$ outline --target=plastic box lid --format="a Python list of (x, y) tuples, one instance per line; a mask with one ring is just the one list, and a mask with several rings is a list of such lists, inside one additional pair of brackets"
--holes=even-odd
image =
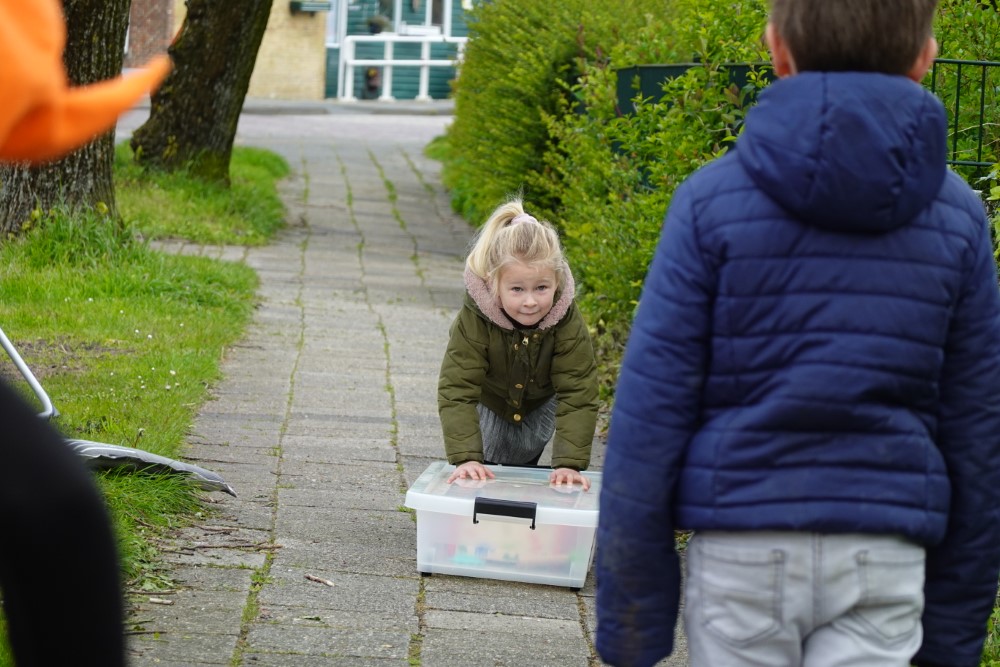
[(491, 480), (457, 480), (449, 485), (446, 480), (456, 467), (441, 461), (430, 464), (406, 493), (405, 506), (415, 510), (475, 517), (475, 513), (495, 515), (488, 517), (493, 520), (504, 520), (498, 514), (521, 518), (529, 518), (526, 513), (533, 510), (531, 519), (539, 524), (596, 527), (598, 518), (599, 496), (601, 485), (601, 473), (588, 471), (583, 473), (591, 482), (591, 488), (585, 493), (579, 484), (554, 486), (549, 481), (550, 469), (510, 466), (487, 466), (497, 476)]

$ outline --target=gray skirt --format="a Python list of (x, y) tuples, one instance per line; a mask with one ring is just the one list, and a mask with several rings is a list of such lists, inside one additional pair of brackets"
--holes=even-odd
[(504, 419), (482, 404), (477, 405), (483, 444), (483, 453), (485, 462), (509, 465), (535, 464), (554, 433), (556, 400), (555, 396), (535, 410), (525, 415), (520, 423), (512, 423)]

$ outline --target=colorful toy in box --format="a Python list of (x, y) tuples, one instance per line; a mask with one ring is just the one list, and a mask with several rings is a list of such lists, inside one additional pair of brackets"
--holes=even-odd
[(487, 565), (491, 567), (525, 567), (548, 570), (568, 570), (574, 556), (579, 560), (578, 531), (562, 526), (546, 526), (531, 530), (527, 524), (512, 524), (484, 520), (478, 524), (450, 522), (444, 534), (436, 537), (435, 550), (455, 564), (472, 565)]
[(424, 574), (439, 573), (581, 587), (591, 564), (600, 484), (600, 473), (586, 473), (591, 480), (591, 490), (584, 493), (580, 487), (554, 487), (548, 483), (548, 470), (511, 467), (493, 467), (496, 479), (472, 482), (461, 480), (449, 485), (445, 479), (455, 467), (440, 462), (430, 465), (407, 492), (406, 506), (417, 510), (417, 568)]

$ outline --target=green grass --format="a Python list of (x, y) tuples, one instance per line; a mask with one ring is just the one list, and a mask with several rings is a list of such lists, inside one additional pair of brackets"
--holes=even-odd
[(274, 181), (288, 175), (288, 164), (277, 155), (260, 148), (234, 147), (230, 189), (202, 181), (183, 173), (175, 174), (148, 172), (132, 161), (131, 149), (123, 143), (118, 145), (115, 158), (117, 203), (122, 216), (133, 223), (143, 235), (154, 238), (183, 238), (199, 243), (216, 244), (260, 245), (266, 243), (283, 220), (283, 206), (273, 186)]
[[(143, 238), (186, 238), (199, 243), (262, 244), (283, 224), (284, 212), (275, 184), (289, 169), (282, 159), (263, 150), (236, 148), (232, 162), (233, 189), (207, 186), (183, 175), (147, 174), (127, 162), (121, 145), (115, 169), (122, 225), (95, 213), (71, 216), (59, 211), (37, 214), (25, 236), (0, 246), (0, 324), (60, 411), (52, 424), (69, 437), (132, 446), (173, 458), (183, 457), (186, 435), (212, 384), (219, 379), (223, 351), (240, 337), (249, 322), (256, 299), (257, 275), (245, 265), (194, 257), (169, 255), (153, 250)], [(110, 472), (95, 475), (107, 500), (120, 550), (124, 579), (129, 590), (157, 591), (172, 586), (168, 573), (161, 568), (156, 540), (164, 530), (189, 523), (207, 510), (201, 492), (177, 476)], [(30, 390), (1, 353), (0, 373), (34, 402)], [(0, 667), (13, 666), (0, 617)]]

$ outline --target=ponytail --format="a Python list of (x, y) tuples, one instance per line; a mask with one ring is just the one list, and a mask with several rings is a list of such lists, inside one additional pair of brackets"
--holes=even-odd
[(515, 197), (497, 207), (474, 238), (466, 263), (467, 268), (486, 282), (495, 294), (501, 269), (510, 264), (517, 262), (551, 269), (555, 272), (559, 287), (563, 287), (563, 256), (557, 232), (549, 223), (537, 220), (525, 212), (520, 198)]

